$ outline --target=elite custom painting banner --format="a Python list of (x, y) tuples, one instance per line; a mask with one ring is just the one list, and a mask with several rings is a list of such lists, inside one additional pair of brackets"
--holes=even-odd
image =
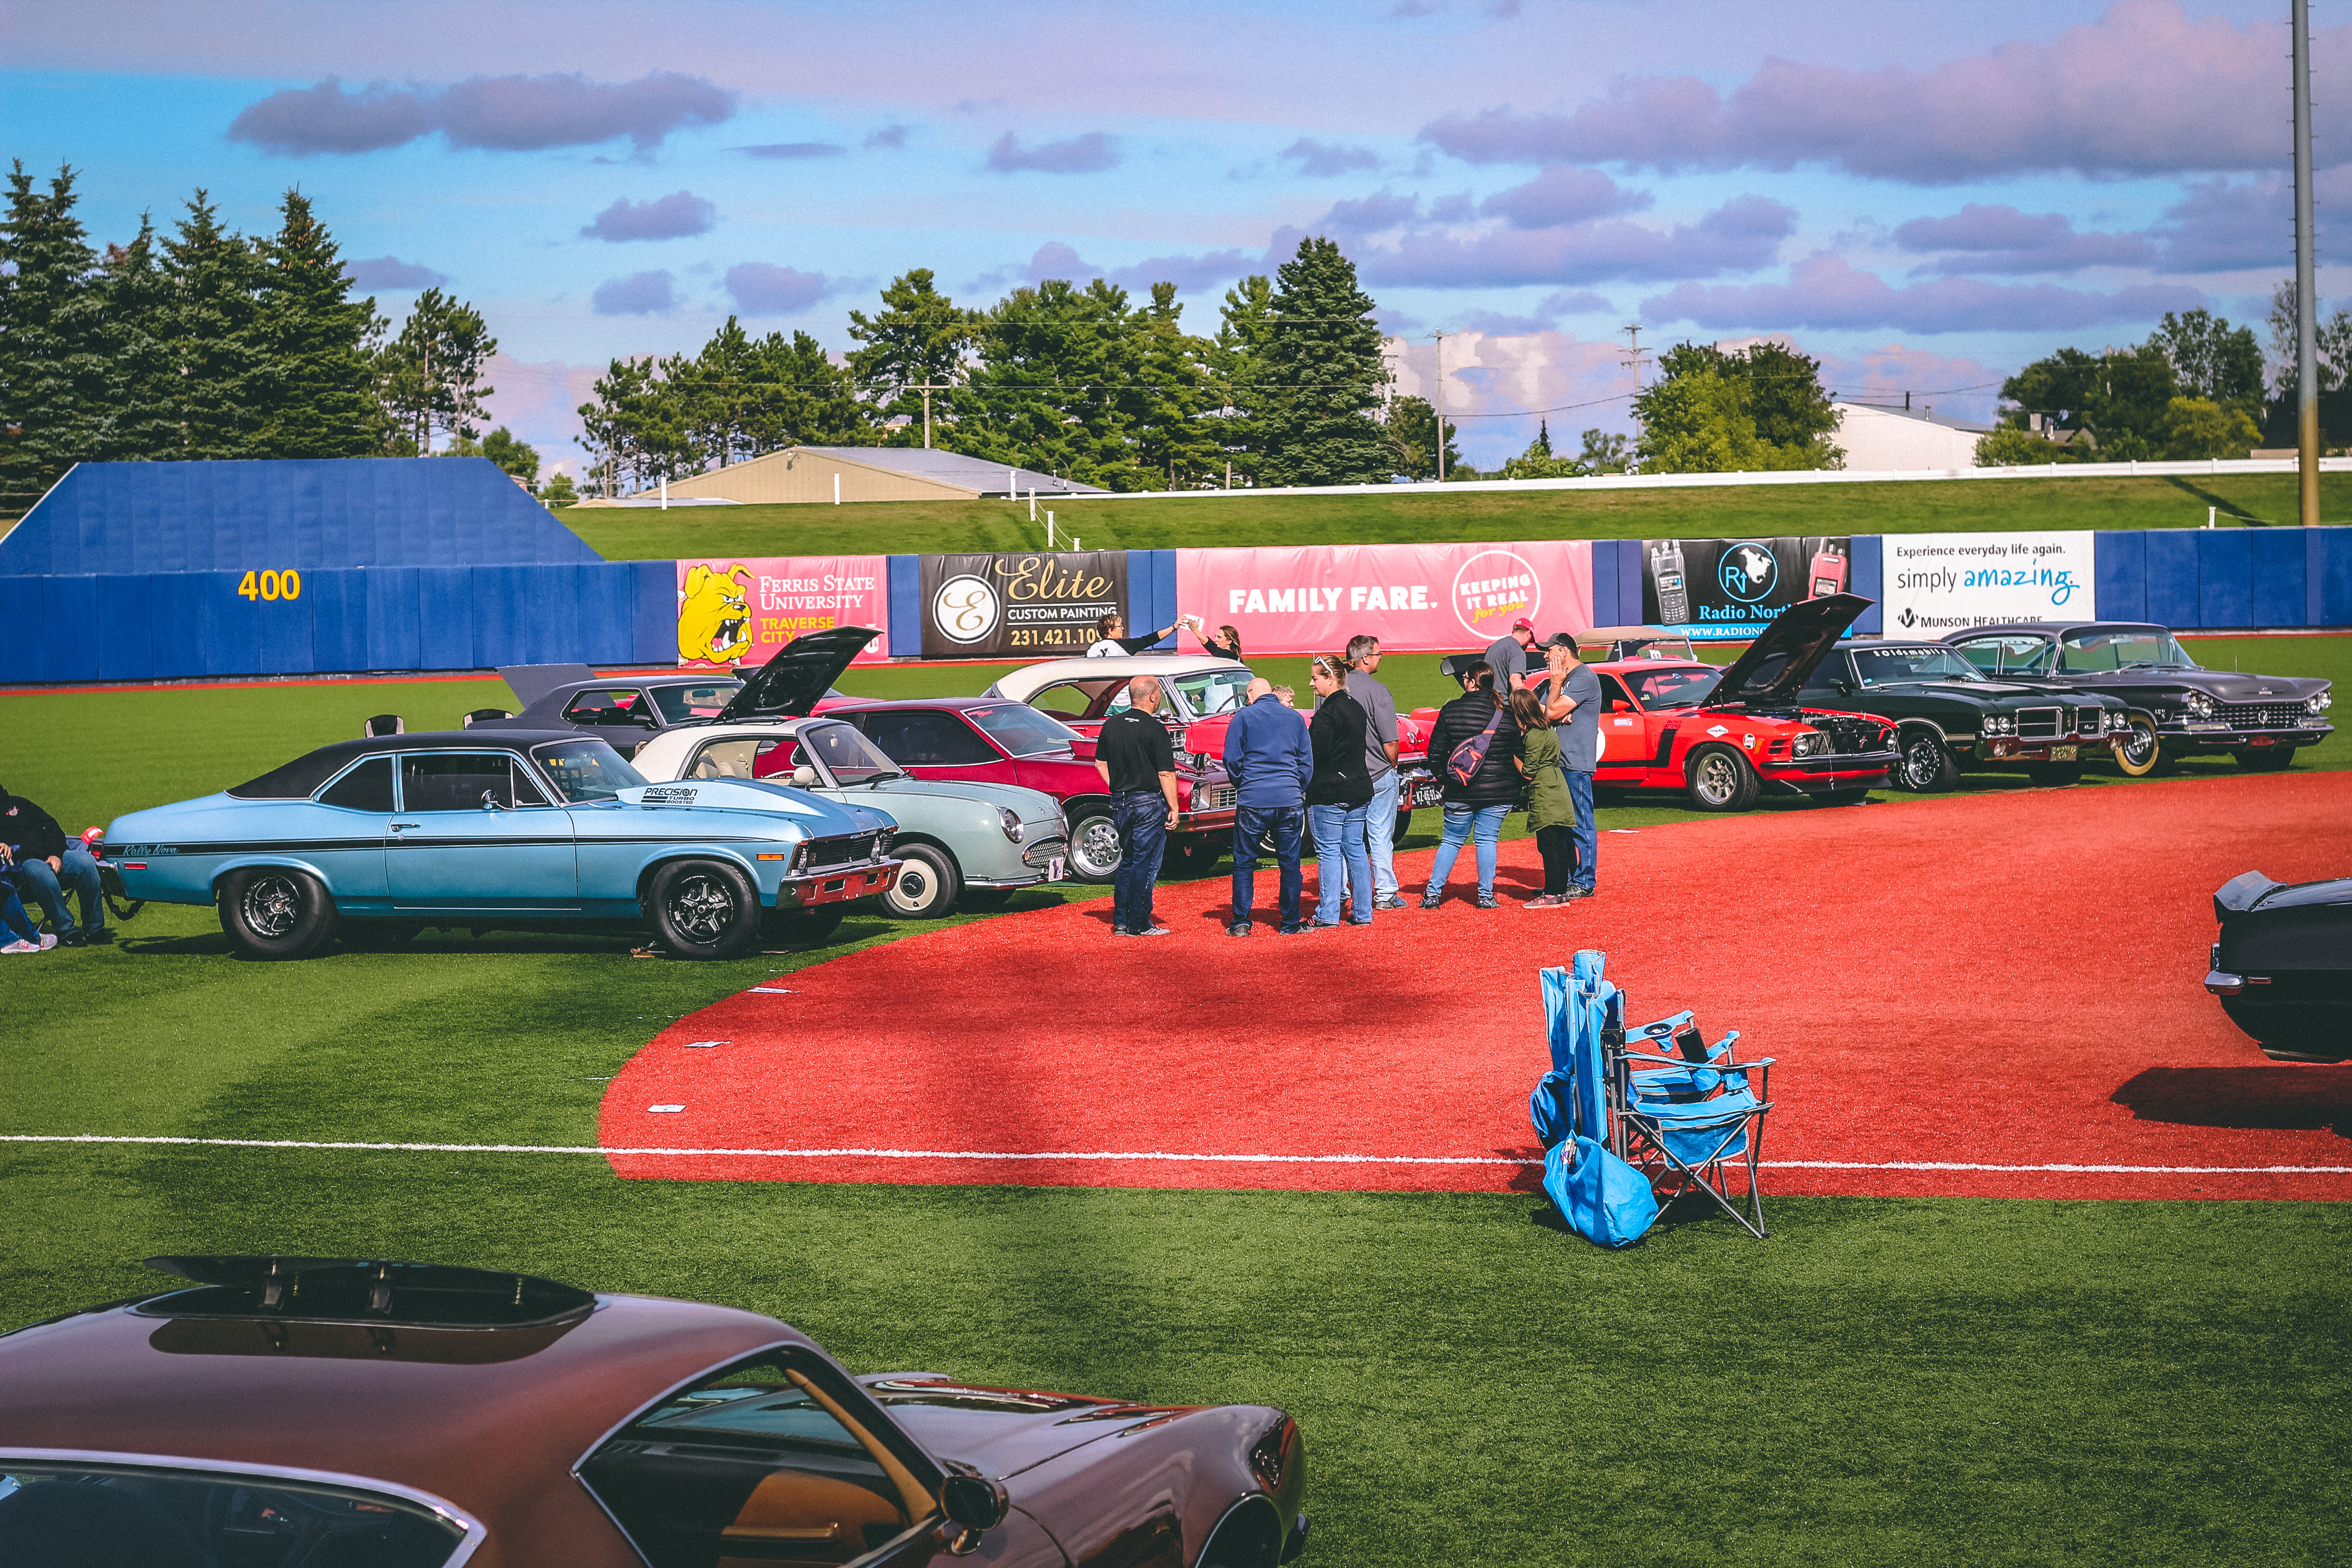
[(1808, 536), (1743, 540), (1643, 540), (1643, 619), (1702, 640), (1746, 640), (1759, 635), (1785, 607), (1802, 601), (1844, 592), (1848, 587), (1851, 542), (1849, 537)]
[(1386, 651), (1433, 652), (1481, 648), (1507, 635), (1516, 620), (1526, 616), (1547, 637), (1556, 631), (1583, 632), (1592, 626), (1592, 557), (1589, 541), (1557, 541), (1500, 544), (1392, 544), (1176, 551), (1178, 609), (1201, 617), (1208, 630), (1233, 625), (1248, 653), (1291, 654), (1341, 651), (1351, 637), (1367, 634), (1380, 637)]
[[(712, 669), (764, 664), (776, 649), (805, 632), (854, 625), (887, 629), (887, 564), (882, 555), (808, 558), (706, 558), (677, 561), (678, 663), (685, 668)], [(877, 638), (856, 660), (859, 663), (887, 663), (887, 638)]]
[(1129, 581), (1125, 551), (943, 553), (920, 557), (922, 656), (927, 658), (1036, 658), (1081, 655), (1096, 638), (1101, 616), (1124, 613)]

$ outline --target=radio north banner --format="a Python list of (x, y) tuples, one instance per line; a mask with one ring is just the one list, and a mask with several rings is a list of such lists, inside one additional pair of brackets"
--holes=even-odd
[[(763, 664), (776, 649), (803, 633), (846, 625), (887, 628), (887, 565), (882, 555), (809, 558), (709, 558), (677, 561), (678, 658), (683, 668), (719, 668)], [(857, 656), (857, 663), (887, 663), (887, 637), (878, 637)]]
[(1080, 655), (1097, 638), (1100, 616), (1124, 613), (1128, 582), (1126, 552), (1120, 551), (929, 554), (919, 558), (924, 658), (1045, 658)]
[(1805, 536), (1752, 540), (1643, 540), (1643, 613), (1646, 623), (1666, 626), (1699, 640), (1746, 640), (1759, 635), (1785, 607), (1808, 599), (1847, 591), (1851, 540), (1846, 537)]
[(1209, 630), (1232, 624), (1249, 653), (1286, 654), (1340, 651), (1356, 634), (1378, 636), (1387, 650), (1425, 652), (1482, 648), (1504, 636), (1524, 616), (1543, 634), (1591, 629), (1592, 596), (1591, 549), (1588, 541), (1561, 541), (1505, 544), (1410, 544), (1188, 550), (1176, 552), (1178, 609), (1201, 617)]
[(1979, 626), (2094, 616), (2094, 534), (2086, 531), (2028, 535), (1964, 534), (1887, 535), (1884, 542), (1885, 624), (1888, 631), (1931, 637)]

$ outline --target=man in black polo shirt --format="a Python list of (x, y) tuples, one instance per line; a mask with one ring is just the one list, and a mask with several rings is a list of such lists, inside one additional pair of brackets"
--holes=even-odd
[(1169, 832), (1180, 817), (1171, 741), (1166, 726), (1157, 716), (1162, 695), (1159, 679), (1141, 675), (1128, 685), (1129, 708), (1107, 719), (1097, 737), (1096, 765), (1111, 792), (1113, 818), (1121, 840), (1122, 859), (1114, 878), (1113, 935), (1157, 936), (1170, 933), (1152, 915), (1153, 890)]

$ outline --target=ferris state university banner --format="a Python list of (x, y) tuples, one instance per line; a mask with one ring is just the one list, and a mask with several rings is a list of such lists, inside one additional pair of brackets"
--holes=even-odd
[[(751, 558), (709, 556), (676, 561), (679, 666), (708, 670), (764, 664), (776, 650), (806, 632), (844, 626), (886, 627), (887, 591), (886, 557)], [(887, 638), (877, 638), (856, 658), (860, 664), (887, 662)]]
[(1201, 617), (1210, 630), (1231, 624), (1250, 653), (1286, 654), (1341, 651), (1354, 635), (1375, 635), (1387, 651), (1433, 652), (1482, 648), (1506, 635), (1521, 616), (1532, 621), (1541, 636), (1591, 629), (1592, 549), (1586, 540), (1541, 542), (1357, 545), (1176, 551), (1178, 609)]
[(921, 556), (919, 571), (922, 622), (922, 656), (926, 658), (1039, 658), (1082, 655), (1097, 637), (1100, 616), (1124, 613), (1128, 588), (1127, 552), (1111, 550), (1088, 552), (969, 552)]

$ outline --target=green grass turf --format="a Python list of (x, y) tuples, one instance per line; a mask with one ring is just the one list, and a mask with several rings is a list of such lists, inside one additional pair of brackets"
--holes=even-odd
[[(794, 1321), (861, 1371), (909, 1366), (1154, 1401), (1266, 1400), (1297, 1412), (1310, 1438), (1315, 1562), (1326, 1564), (1606, 1563), (2300, 1563), (2336, 1561), (2352, 1505), (2340, 1458), (2352, 1326), (2341, 1281), (2352, 1215), (2326, 1205), (1781, 1200), (1764, 1245), (1713, 1222), (1670, 1225), (1633, 1252), (1609, 1256), (1549, 1226), (1534, 1197), (618, 1182), (595, 1157), (0, 1143), (0, 1324), (152, 1287), (132, 1260), (157, 1252), (250, 1250), (397, 1256), (525, 1268), (588, 1285), (724, 1300)], [(614, 937), (431, 931), (411, 949), (264, 966), (232, 961), (209, 910), (153, 907), (113, 947), (1, 961), (0, 1132), (590, 1145), (603, 1088), (650, 1036), (697, 1006), (897, 929), (861, 915), (831, 950), (700, 966), (628, 959)], [(235, 782), (387, 710), (437, 721), (499, 699), (496, 682), (8, 695), (6, 781), (73, 825)], [(2238, 638), (2250, 667), (2342, 677), (2352, 650), (2338, 639)], [(861, 671), (850, 683), (878, 695), (985, 685), (984, 670), (935, 667)], [(1383, 671), (1409, 701), (1434, 679), (1433, 660), (1396, 660)], [(2352, 745), (2333, 739), (2304, 765), (2342, 766)]]
[[(2199, 527), (2216, 506), (2224, 526), (2292, 523), (2297, 516), (2294, 474), (2176, 478), (2052, 479), (1503, 492), (1399, 487), (1398, 493), (1338, 496), (1214, 496), (1127, 500), (1072, 500), (1053, 505), (1058, 539), (1076, 532), (1087, 547), (1141, 549), (1574, 538), (1715, 537)], [(570, 508), (557, 516), (608, 560), (1033, 549), (1044, 544), (1044, 507), (1034, 523), (1026, 505), (999, 500), (677, 508)], [(2352, 474), (2322, 475), (2323, 515), (2335, 521), (2352, 511)]]

